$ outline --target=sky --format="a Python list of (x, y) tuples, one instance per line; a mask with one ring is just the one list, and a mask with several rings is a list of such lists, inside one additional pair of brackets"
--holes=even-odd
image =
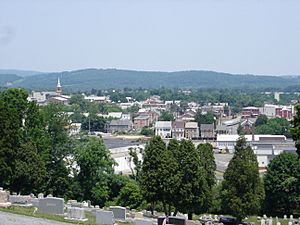
[(13, 69), (34, 70), (46, 72), (72, 70), (88, 68), (111, 68), (156, 71), (199, 70), (210, 70), (224, 72), (244, 74), (273, 75), (300, 75), (300, 0), (141, 0), (0, 0), (0, 69)]

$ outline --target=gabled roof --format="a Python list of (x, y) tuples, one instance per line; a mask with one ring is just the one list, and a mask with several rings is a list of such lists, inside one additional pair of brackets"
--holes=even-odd
[(155, 128), (172, 128), (172, 121), (156, 121), (155, 126)]
[(200, 130), (214, 130), (214, 124), (201, 124), (200, 126)]

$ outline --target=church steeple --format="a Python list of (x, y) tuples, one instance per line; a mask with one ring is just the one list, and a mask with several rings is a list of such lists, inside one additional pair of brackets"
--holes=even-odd
[(56, 91), (57, 95), (61, 95), (62, 93), (62, 88), (59, 77), (58, 76), (57, 82)]

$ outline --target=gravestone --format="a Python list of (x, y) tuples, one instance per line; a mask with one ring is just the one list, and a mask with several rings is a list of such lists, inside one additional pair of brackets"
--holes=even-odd
[(195, 221), (191, 220), (186, 220), (186, 225), (196, 225)]
[(79, 202), (72, 202), (71, 204), (71, 208), (72, 207), (82, 208), (83, 206), (83, 204)]
[(6, 208), (12, 205), (11, 204), (9, 201), (9, 192), (4, 191), (3, 188), (0, 188), (0, 208)]
[(44, 194), (43, 193), (39, 193), (38, 196), (39, 200), (41, 198), (44, 198)]
[(150, 219), (143, 219), (137, 218), (133, 220), (133, 223), (136, 225), (153, 225), (153, 221)]
[(89, 209), (91, 206), (91, 201), (89, 199), (87, 202)]
[(266, 225), (265, 219), (261, 219), (261, 225)]
[(96, 210), (96, 224), (109, 225), (114, 225), (115, 221), (114, 215), (112, 211), (98, 210)]
[(143, 213), (141, 212), (135, 212), (134, 214), (134, 218), (137, 218), (142, 219), (143, 217)]
[(35, 207), (38, 207), (39, 205), (39, 199), (37, 198), (31, 198), (29, 202), (31, 204)]
[(275, 224), (277, 225), (281, 225), (281, 223), (279, 221)]
[(267, 225), (273, 225), (273, 221), (272, 218), (269, 218), (267, 221)]
[(114, 217), (116, 220), (120, 220), (125, 221), (126, 219), (126, 208), (118, 206), (112, 206), (108, 208), (110, 209), (109, 210), (113, 212), (114, 216)]
[(1, 188), (0, 191), (0, 203), (7, 203), (9, 200), (9, 193), (3, 190), (3, 188)]
[(294, 222), (290, 221), (289, 220), (288, 225), (293, 225), (293, 223)]
[(287, 220), (287, 215), (284, 215), (284, 220)]
[(294, 217), (293, 219), (293, 215), (290, 215), (290, 220), (293, 221)]
[[(168, 219), (167, 224), (182, 225), (186, 225), (186, 219), (182, 217), (179, 217), (172, 216), (168, 217)], [(162, 225), (163, 222), (166, 217), (164, 216), (160, 216), (159, 218), (158, 216), (157, 223), (158, 225)]]
[(22, 204), (24, 205), (29, 204), (31, 197), (28, 195), (10, 195), (9, 197), (9, 201), (13, 204)]
[(64, 199), (60, 198), (50, 197), (46, 197), (48, 198), (39, 199), (39, 206), (38, 208), (39, 212), (43, 213), (52, 214), (60, 214), (60, 215), (64, 214)]
[(67, 217), (64, 218), (66, 219), (80, 221), (86, 221), (89, 219), (85, 218), (85, 214), (84, 209), (75, 207), (72, 207), (68, 209)]

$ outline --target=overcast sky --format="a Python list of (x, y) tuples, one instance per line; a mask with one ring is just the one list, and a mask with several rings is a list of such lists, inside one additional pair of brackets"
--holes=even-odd
[(281, 75), (289, 74), (294, 75), (300, 75), (300, 0), (161, 0), (28, 0), (0, 0), (0, 69), (20, 69), (46, 71), (57, 71), (90, 68), (112, 68), (159, 71), (196, 70), (210, 70), (234, 73)]

